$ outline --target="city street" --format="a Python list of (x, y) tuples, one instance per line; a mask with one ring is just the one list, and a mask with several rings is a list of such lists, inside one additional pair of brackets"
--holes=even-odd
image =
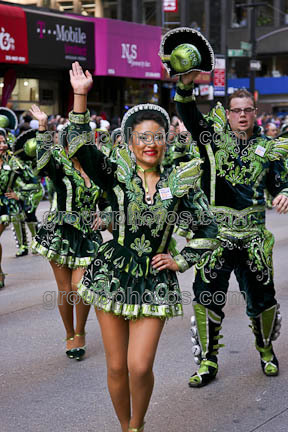
[[(107, 391), (105, 358), (99, 327), (93, 309), (89, 315), (87, 325), (87, 355), (80, 363), (65, 356), (64, 328), (56, 304), (57, 289), (49, 264), (43, 257), (30, 255), (15, 259), (16, 246), (10, 226), (1, 237), (3, 252), (3, 271), (7, 274), (4, 288), (0, 292), (1, 354), (0, 382), (1, 386), (0, 406), (1, 432), (121, 432)], [(189, 376), (196, 370), (191, 352), (190, 331), (191, 304), (185, 306), (185, 315), (183, 319), (177, 318), (168, 321), (164, 328), (155, 363), (155, 387), (146, 419), (145, 432), (287, 432), (288, 428), (288, 277), (287, 273), (288, 267), (287, 255), (288, 247), (288, 215), (279, 215), (272, 209), (267, 214), (269, 228), (275, 236), (276, 242), (274, 250), (275, 284), (283, 318), (280, 338), (274, 344), (280, 364), (280, 375), (271, 379), (263, 375), (260, 365), (259, 355), (254, 346), (254, 337), (250, 328), (243, 301), (240, 296), (230, 294), (239, 291), (234, 276), (232, 276), (223, 329), (225, 348), (220, 350), (218, 378), (210, 385), (201, 389), (190, 389), (187, 384)], [(191, 292), (193, 269), (180, 275), (181, 289)], [(38, 218), (48, 209), (48, 201), (40, 203)]]

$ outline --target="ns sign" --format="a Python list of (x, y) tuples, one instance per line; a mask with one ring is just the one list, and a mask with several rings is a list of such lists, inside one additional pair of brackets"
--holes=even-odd
[(135, 44), (128, 44), (122, 43), (121, 45), (122, 49), (122, 53), (121, 58), (125, 59), (125, 57), (128, 61), (128, 63), (129, 63), (137, 58), (137, 45)]

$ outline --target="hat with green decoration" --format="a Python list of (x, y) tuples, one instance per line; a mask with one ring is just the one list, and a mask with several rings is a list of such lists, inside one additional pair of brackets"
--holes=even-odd
[(169, 131), (170, 123), (170, 119), (168, 114), (165, 109), (158, 105), (149, 103), (144, 104), (140, 104), (133, 107), (128, 110), (123, 117), (121, 124), (121, 135), (123, 139), (123, 142), (128, 143), (131, 136), (132, 131), (135, 120), (139, 116), (144, 115), (143, 120), (148, 120), (151, 114), (157, 114), (162, 118), (162, 122), (166, 133)]
[(5, 107), (0, 107), (0, 128), (5, 128), (13, 130), (17, 129), (18, 125), (18, 121), (16, 116), (14, 112), (10, 109)]
[(207, 39), (198, 31), (194, 29), (186, 27), (180, 27), (169, 31), (163, 36), (160, 46), (159, 56), (168, 72), (171, 77), (188, 73), (192, 71), (207, 72), (211, 72), (214, 68), (215, 63), (213, 50)]
[(36, 136), (37, 130), (33, 129), (31, 129), (24, 132), (16, 138), (16, 139), (13, 145), (13, 151), (16, 156), (20, 159), (24, 161), (35, 161), (36, 157)]

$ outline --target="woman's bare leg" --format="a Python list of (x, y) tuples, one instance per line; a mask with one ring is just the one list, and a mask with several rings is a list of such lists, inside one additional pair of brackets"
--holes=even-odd
[[(71, 282), (72, 272), (70, 268), (64, 267), (59, 267), (54, 261), (50, 261), (51, 266), (53, 270), (56, 281), (58, 288), (58, 307), (64, 326), (66, 330), (66, 337), (70, 338), (74, 337), (74, 332), (73, 309), (73, 296), (71, 296), (72, 289), (71, 288)], [(68, 350), (73, 348), (73, 341), (67, 341), (66, 348)]]
[(153, 389), (154, 384), (153, 365), (158, 344), (165, 321), (158, 318), (143, 318), (136, 321), (130, 321), (129, 326), (128, 366), (130, 377), (130, 389), (132, 404), (132, 416), (130, 422), (130, 427), (139, 428), (143, 425), (146, 412), (148, 408)]
[(84, 303), (81, 297), (77, 293), (77, 286), (81, 279), (86, 269), (81, 268), (77, 268), (72, 271), (72, 281), (71, 283), (74, 294), (76, 314), (76, 321), (75, 334), (83, 336), (75, 336), (74, 348), (83, 347), (85, 344), (85, 327), (90, 309), (90, 305)]
[(106, 357), (107, 369), (107, 376), (108, 386), (113, 405), (122, 428), (122, 432), (127, 432), (130, 418), (130, 398), (129, 383), (127, 363), (127, 356), (129, 333), (129, 323), (124, 318), (115, 316), (109, 313), (96, 309), (96, 314), (100, 325)]

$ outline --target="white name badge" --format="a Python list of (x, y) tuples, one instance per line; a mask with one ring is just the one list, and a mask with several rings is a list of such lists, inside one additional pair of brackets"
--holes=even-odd
[(256, 154), (260, 156), (263, 157), (266, 151), (266, 149), (260, 145), (258, 145), (255, 151), (255, 155)]
[(172, 194), (169, 187), (167, 188), (165, 188), (159, 189), (160, 196), (162, 200), (165, 200), (173, 198)]

